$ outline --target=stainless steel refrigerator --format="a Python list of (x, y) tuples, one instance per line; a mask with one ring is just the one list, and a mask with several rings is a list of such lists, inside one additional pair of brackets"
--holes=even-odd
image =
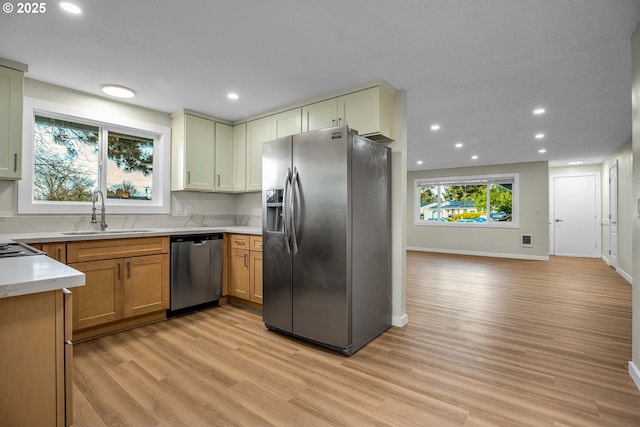
[(391, 153), (388, 147), (359, 136), (347, 127), (343, 126), (293, 135), (263, 143), (263, 318), (267, 328), (308, 340), (340, 351), (349, 356), (386, 330), (391, 324)]

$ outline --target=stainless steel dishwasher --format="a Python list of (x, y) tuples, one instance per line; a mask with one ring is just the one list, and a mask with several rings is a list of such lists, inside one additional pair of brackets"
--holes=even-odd
[(220, 298), (222, 293), (223, 239), (223, 234), (218, 233), (214, 234), (186, 235), (171, 236), (171, 252), (170, 309), (167, 314), (171, 315), (180, 314), (195, 309), (215, 304)]

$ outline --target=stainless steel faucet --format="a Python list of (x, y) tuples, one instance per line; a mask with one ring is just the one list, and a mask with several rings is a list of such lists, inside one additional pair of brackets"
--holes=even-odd
[(103, 231), (109, 226), (106, 223), (105, 201), (103, 193), (99, 190), (95, 190), (93, 194), (92, 199), (92, 210), (91, 223), (93, 224), (97, 223), (96, 214), (96, 202), (99, 195), (101, 199), (101, 213), (100, 230)]

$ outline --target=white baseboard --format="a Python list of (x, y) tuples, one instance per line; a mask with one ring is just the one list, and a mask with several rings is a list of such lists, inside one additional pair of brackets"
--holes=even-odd
[(408, 316), (405, 312), (405, 314), (401, 316), (392, 316), (392, 326), (399, 327), (403, 327), (408, 324)]
[(629, 373), (638, 390), (640, 390), (640, 371), (633, 361), (629, 361), (628, 368)]
[(633, 277), (625, 272), (625, 271), (619, 268), (616, 268), (616, 272), (619, 274), (626, 280), (631, 284), (633, 284)]
[(426, 252), (431, 252), (452, 254), (477, 256), (492, 257), (504, 258), (521, 259), (532, 260), (549, 261), (549, 255), (541, 256), (532, 255), (514, 254), (504, 253), (488, 252), (470, 251), (454, 250), (431, 248), (411, 247), (407, 247), (406, 250)]

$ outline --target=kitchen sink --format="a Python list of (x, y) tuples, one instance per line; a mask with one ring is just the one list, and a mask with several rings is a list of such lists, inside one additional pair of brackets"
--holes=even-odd
[(150, 232), (153, 230), (139, 229), (132, 229), (130, 230), (115, 230), (93, 231), (81, 231), (63, 232), (60, 234), (72, 236), (97, 235), (123, 234), (136, 233), (143, 233)]

